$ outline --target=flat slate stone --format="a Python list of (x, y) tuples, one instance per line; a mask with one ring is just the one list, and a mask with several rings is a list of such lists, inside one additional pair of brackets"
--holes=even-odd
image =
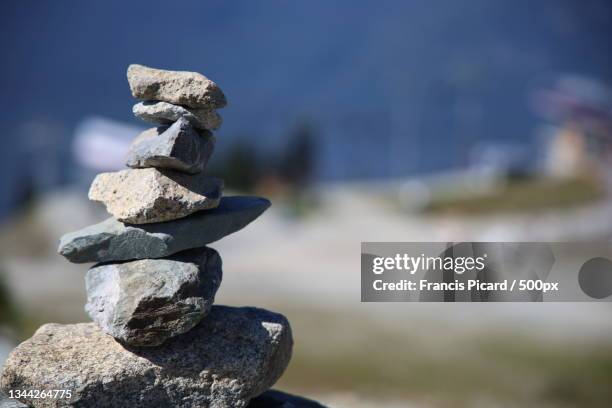
[(221, 259), (218, 253), (212, 248), (203, 247), (182, 252), (167, 259), (147, 259), (128, 262), (100, 264), (90, 269), (86, 275), (87, 301), (85, 309), (89, 315), (101, 328), (105, 333), (126, 344), (136, 346), (158, 346), (170, 338), (189, 331), (209, 313), (222, 278)]
[(133, 64), (128, 67), (127, 76), (132, 95), (138, 99), (163, 101), (179, 105), (183, 105), (193, 108), (215, 109), (224, 107), (227, 103), (225, 96), (219, 87), (212, 81), (201, 74), (195, 72), (175, 71), (156, 69), (137, 64)]
[(99, 174), (94, 180), (89, 191), (89, 199), (105, 204), (107, 211), (120, 221), (137, 224), (154, 223), (175, 220), (186, 216), (197, 211), (214, 208), (219, 204), (223, 188), (223, 181), (217, 178), (209, 177), (202, 174), (190, 175), (175, 171), (152, 168), (129, 169), (116, 172)]
[(145, 101), (137, 103), (133, 107), (133, 112), (136, 117), (150, 123), (161, 125), (167, 125), (176, 121), (180, 118), (185, 118), (196, 128), (200, 129), (215, 130), (221, 126), (222, 122), (222, 118), (215, 110), (188, 108), (161, 101)]
[(324, 408), (326, 407), (315, 401), (276, 390), (270, 390), (251, 400), (251, 401), (247, 408)]
[(210, 314), (197, 326), (187, 333), (168, 340), (163, 347), (151, 348), (127, 347), (103, 332), (93, 322), (69, 325), (47, 324), (38, 329), (34, 336), (22, 343), (9, 355), (0, 378), (0, 386), (5, 392), (11, 389), (71, 389), (72, 398), (62, 401), (43, 399), (25, 399), (21, 401), (34, 407), (54, 407), (60, 404), (81, 407), (124, 407), (244, 408), (252, 398), (261, 394), (274, 384), (284, 371), (290, 359), (293, 344), (290, 324), (284, 316), (261, 309), (213, 306)]
[(202, 172), (214, 150), (216, 139), (208, 132), (201, 132), (201, 135), (192, 128), (188, 121), (180, 117), (179, 120), (169, 127), (152, 128), (141, 133), (131, 144), (126, 157), (126, 166), (133, 168), (153, 168), (174, 170), (194, 174)]
[(243, 228), (263, 213), (271, 205), (268, 200), (257, 197), (234, 196), (222, 198), (219, 206), (212, 210), (198, 212), (188, 217), (170, 222), (138, 225), (126, 224), (110, 218), (102, 222), (61, 236), (58, 252), (72, 262), (77, 263), (114, 261), (165, 257), (180, 251), (203, 246), (218, 240)]

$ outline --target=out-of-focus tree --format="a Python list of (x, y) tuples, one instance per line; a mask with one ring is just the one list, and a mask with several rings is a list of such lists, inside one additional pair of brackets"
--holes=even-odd
[(218, 176), (224, 179), (226, 187), (242, 191), (253, 191), (260, 179), (262, 174), (262, 158), (250, 144), (246, 142), (238, 142), (233, 144), (221, 158), (217, 165), (211, 166), (210, 173)]
[(14, 327), (18, 325), (19, 321), (19, 317), (18, 312), (13, 303), (12, 297), (6, 284), (3, 273), (4, 272), (0, 271), (0, 327), (3, 326)]
[(315, 133), (313, 125), (309, 122), (303, 121), (297, 124), (289, 136), (290, 140), (286, 149), (279, 160), (279, 175), (282, 180), (296, 188), (305, 188), (312, 180), (314, 167), (315, 153)]

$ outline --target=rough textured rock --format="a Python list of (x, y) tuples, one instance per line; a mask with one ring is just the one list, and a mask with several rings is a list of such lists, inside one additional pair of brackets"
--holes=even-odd
[(101, 331), (94, 323), (69, 325), (47, 324), (38, 329), (34, 336), (21, 344), (10, 354), (0, 378), (1, 390), (16, 389), (72, 389), (72, 397), (69, 401), (32, 399), (25, 402), (35, 407), (52, 407), (71, 404), (76, 407), (178, 407), (245, 408), (250, 399), (266, 391), (282, 374), (290, 360), (292, 345), (291, 329), (285, 317), (262, 309), (213, 306), (210, 314), (193, 330), (167, 341), (163, 347), (155, 348), (126, 347)]
[(149, 100), (157, 100), (195, 108), (215, 109), (224, 107), (227, 103), (224, 94), (215, 83), (199, 73), (183, 71), (171, 71), (151, 68), (137, 64), (133, 64), (128, 67), (127, 76), (132, 94), (135, 98)]
[(76, 263), (113, 261), (164, 257), (183, 250), (207, 245), (243, 228), (259, 216), (270, 206), (270, 202), (264, 198), (235, 196), (222, 198), (219, 206), (213, 210), (198, 212), (188, 217), (171, 222), (139, 225), (128, 225), (111, 218), (102, 222), (65, 235), (61, 238), (58, 252), (72, 262)]
[(104, 203), (108, 212), (121, 221), (136, 224), (155, 223), (179, 219), (197, 211), (214, 208), (219, 204), (223, 187), (223, 181), (219, 179), (205, 176), (201, 173), (196, 175), (187, 175), (180, 172), (150, 168), (143, 169), (129, 169), (111, 173), (100, 173), (94, 180), (89, 191), (89, 199)]
[(85, 309), (91, 318), (100, 326), (103, 331), (124, 343), (136, 346), (158, 346), (168, 339), (188, 331), (201, 321), (211, 308), (222, 278), (221, 259), (214, 249), (203, 247), (182, 252), (168, 259), (146, 259), (120, 263), (100, 264), (90, 269), (86, 276), (86, 283), (88, 300)]
[(253, 399), (248, 406), (248, 408), (325, 408), (324, 406), (314, 401), (301, 397), (274, 390), (270, 390)]
[(188, 109), (184, 107), (161, 101), (145, 101), (133, 105), (133, 112), (135, 116), (147, 122), (160, 125), (167, 125), (176, 121), (181, 117), (187, 119), (195, 128), (213, 130), (218, 129), (222, 123), (222, 118), (216, 111), (208, 109)]
[(148, 168), (153, 167), (161, 169), (170, 169), (195, 174), (203, 171), (214, 150), (215, 138), (207, 132), (201, 135), (197, 133), (185, 119), (181, 118), (170, 127), (154, 128), (144, 131), (134, 140), (129, 149), (126, 159), (126, 165), (133, 168)]

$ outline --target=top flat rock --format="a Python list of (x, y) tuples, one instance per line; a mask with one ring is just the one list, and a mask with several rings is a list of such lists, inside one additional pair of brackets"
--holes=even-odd
[(142, 65), (133, 64), (128, 67), (127, 76), (132, 94), (136, 99), (155, 100), (196, 108), (216, 109), (224, 107), (227, 103), (225, 96), (219, 87), (212, 81), (201, 74), (195, 72), (181, 71), (173, 71), (150, 68)]
[(70, 261), (75, 263), (102, 262), (165, 257), (183, 250), (205, 246), (243, 228), (264, 212), (271, 205), (268, 200), (257, 197), (234, 196), (222, 198), (218, 207), (211, 210), (201, 211), (184, 218), (170, 222), (138, 225), (126, 224), (111, 218), (102, 222), (61, 236), (58, 252)]

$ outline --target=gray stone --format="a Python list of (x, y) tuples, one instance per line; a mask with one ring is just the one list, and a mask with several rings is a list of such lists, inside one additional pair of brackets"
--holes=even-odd
[(145, 101), (133, 105), (133, 112), (135, 116), (147, 122), (160, 125), (167, 125), (173, 123), (182, 117), (188, 120), (194, 128), (213, 130), (218, 129), (222, 123), (222, 118), (216, 111), (208, 109), (202, 109), (188, 108), (161, 101)]
[(1, 393), (0, 394), (0, 408), (27, 408), (27, 405), (25, 405), (14, 399), (11, 399), (7, 396)]
[(324, 408), (326, 407), (312, 400), (275, 390), (270, 390), (251, 400), (251, 401), (247, 408)]
[(168, 259), (146, 259), (120, 263), (100, 264), (90, 269), (86, 276), (86, 284), (88, 301), (85, 308), (90, 317), (107, 333), (123, 343), (135, 346), (158, 346), (169, 338), (188, 332), (209, 313), (222, 278), (221, 259), (214, 249), (203, 247), (182, 252)]
[(212, 210), (198, 212), (188, 217), (171, 222), (139, 225), (124, 224), (112, 218), (80, 230), (66, 234), (61, 238), (58, 252), (73, 263), (102, 262), (164, 257), (183, 250), (204, 246), (220, 239), (243, 228), (259, 216), (270, 206), (270, 202), (262, 197), (223, 197), (219, 206)]
[(216, 84), (201, 74), (195, 72), (160, 70), (136, 64), (128, 66), (127, 76), (132, 94), (135, 98), (147, 100), (157, 100), (195, 108), (215, 109), (224, 107), (227, 103), (224, 94)]
[(199, 135), (185, 119), (181, 118), (170, 127), (154, 128), (144, 131), (134, 140), (129, 149), (126, 159), (126, 166), (134, 168), (147, 168), (152, 167), (162, 169), (170, 169), (194, 174), (202, 172), (214, 150), (215, 138), (208, 132)]
[(216, 178), (204, 176), (203, 173), (191, 175), (169, 170), (160, 170), (153, 168), (129, 169), (111, 173), (100, 173), (94, 180), (89, 191), (89, 196), (91, 200), (104, 203), (108, 212), (121, 221), (130, 223), (139, 224), (162, 222), (178, 219), (200, 210), (215, 208), (219, 203), (223, 188), (223, 181)]
[(261, 309), (213, 306), (210, 314), (191, 331), (168, 340), (161, 348), (143, 348), (125, 346), (104, 333), (93, 323), (85, 323), (69, 325), (47, 324), (38, 329), (33, 337), (19, 345), (10, 355), (0, 378), (1, 390), (18, 389), (65, 389), (73, 391), (69, 400), (29, 399), (22, 401), (34, 407), (52, 407), (69, 405), (77, 407), (121, 407), (244, 408), (252, 398), (262, 393), (274, 384), (284, 371), (291, 357), (292, 337), (290, 325), (284, 316)]

